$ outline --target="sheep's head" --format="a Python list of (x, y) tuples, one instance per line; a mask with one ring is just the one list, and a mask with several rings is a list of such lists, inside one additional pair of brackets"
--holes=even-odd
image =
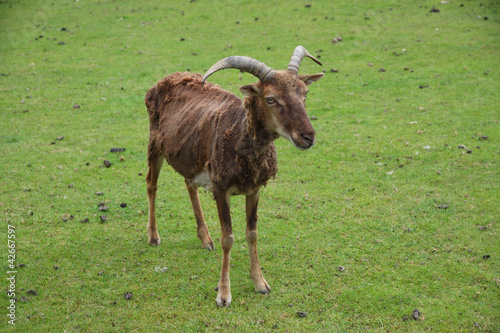
[(203, 83), (208, 76), (221, 69), (228, 68), (237, 68), (255, 75), (261, 80), (256, 83), (241, 86), (240, 91), (248, 96), (252, 96), (256, 98), (259, 110), (262, 110), (261, 116), (267, 130), (282, 136), (290, 141), (299, 149), (310, 149), (315, 143), (315, 133), (305, 109), (305, 101), (308, 90), (307, 86), (317, 81), (323, 77), (323, 73), (308, 75), (298, 75), (298, 70), (301, 61), (306, 55), (321, 65), (319, 61), (310, 55), (302, 46), (298, 46), (295, 50), (287, 70), (283, 71), (275, 71), (258, 61), (248, 57), (228, 57), (218, 62), (208, 70), (203, 79)]

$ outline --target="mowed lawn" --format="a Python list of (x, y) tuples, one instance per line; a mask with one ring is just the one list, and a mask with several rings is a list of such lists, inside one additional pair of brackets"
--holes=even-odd
[[(24, 1), (0, 0), (0, 198), (2, 271), (4, 291), (0, 297), (0, 331), (13, 332), (254, 332), (423, 332), (495, 332), (500, 330), (499, 305), (500, 128), (500, 1), (489, 1), (184, 1), (76, 0)], [(231, 263), (232, 307), (220, 310), (215, 303), (222, 256), (217, 212), (210, 192), (200, 196), (216, 251), (204, 251), (196, 235), (196, 225), (183, 178), (166, 165), (160, 177), (156, 209), (162, 245), (154, 248), (147, 244), (147, 204), (146, 183), (149, 122), (143, 99), (148, 89), (165, 76), (180, 70), (201, 73), (226, 56), (243, 55), (258, 59), (274, 69), (285, 69), (296, 45), (302, 45), (323, 62), (323, 68), (304, 58), (299, 73), (325, 72), (325, 77), (310, 87), (307, 108), (317, 133), (317, 145), (308, 151), (299, 151), (283, 138), (277, 140), (279, 173), (262, 191), (259, 209), (259, 256), (264, 275), (272, 290), (268, 296), (255, 293), (249, 275), (248, 247), (245, 238), (244, 197), (232, 197), (232, 212), (235, 237)], [(209, 80), (242, 97), (237, 87), (256, 81), (254, 76), (232, 69), (214, 73)]]

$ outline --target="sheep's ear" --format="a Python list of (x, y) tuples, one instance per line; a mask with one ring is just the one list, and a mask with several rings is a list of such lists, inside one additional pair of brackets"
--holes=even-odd
[(247, 96), (255, 96), (260, 94), (260, 89), (257, 84), (258, 83), (254, 83), (252, 84), (244, 85), (239, 88), (241, 92)]
[(303, 75), (299, 75), (299, 79), (303, 81), (306, 85), (310, 85), (315, 82), (316, 82), (321, 79), (324, 75), (324, 73), (316, 73), (318, 74)]

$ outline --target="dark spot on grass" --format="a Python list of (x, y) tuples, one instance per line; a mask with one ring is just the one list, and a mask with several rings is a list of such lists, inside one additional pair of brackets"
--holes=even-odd
[(305, 312), (299, 312), (301, 311), (297, 312), (298, 317), (307, 317), (307, 313)]
[(484, 259), (488, 259), (492, 257), (489, 255), (483, 255), (482, 258)]
[(109, 168), (111, 166), (111, 162), (107, 160), (104, 160), (103, 163), (105, 167)]
[(89, 218), (86, 218), (82, 220), (81, 219), (80, 223), (88, 223), (89, 222)]
[(125, 148), (112, 148), (111, 147), (110, 152), (122, 152), (126, 150)]
[(487, 230), (487, 227), (485, 226), (479, 226), (478, 229), (481, 230)]
[(38, 294), (39, 293), (35, 290), (30, 289), (30, 290), (27, 291), (27, 294), (30, 295), (37, 296)]
[(107, 221), (107, 217), (105, 215), (101, 215), (100, 218), (102, 222), (106, 222)]
[(124, 294), (124, 298), (127, 300), (128, 300), (132, 299), (133, 295), (131, 292), (127, 292)]
[(433, 6), (431, 10), (430, 9), (430, 13), (438, 13), (441, 11)]
[(380, 67), (379, 72), (386, 72), (386, 69), (385, 68), (381, 68)]
[(52, 267), (56, 270), (57, 270), (60, 268), (56, 265), (55, 265)]
[(122, 208), (124, 208), (128, 205), (125, 203), (121, 203), (120, 206)]
[(414, 309), (412, 313), (412, 315), (411, 315), (414, 320), (419, 320), (419, 315), (420, 317), (421, 313), (418, 309)]
[(75, 105), (74, 103), (73, 108), (78, 109), (80, 108), (80, 105), (76, 104)]

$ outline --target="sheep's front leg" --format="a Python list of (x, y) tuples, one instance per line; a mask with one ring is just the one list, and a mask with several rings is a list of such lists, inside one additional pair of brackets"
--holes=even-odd
[(223, 252), (223, 256), (221, 274), (217, 289), (218, 289), (218, 294), (216, 300), (217, 305), (221, 307), (229, 307), (231, 303), (231, 299), (230, 280), (229, 276), (230, 270), (230, 261), (231, 249), (234, 242), (234, 238), (232, 230), (230, 211), (230, 206), (229, 193), (225, 192), (216, 194), (215, 198), (219, 217), (221, 225), (221, 229), (222, 233), (221, 242)]
[(246, 216), (247, 220), (246, 237), (249, 248), (250, 262), (250, 276), (254, 283), (255, 291), (264, 294), (270, 293), (271, 289), (264, 278), (261, 269), (257, 253), (257, 211), (259, 196), (259, 189), (255, 192), (246, 196)]
[(155, 203), (156, 193), (158, 188), (157, 185), (158, 179), (163, 162), (164, 159), (162, 155), (147, 154), (151, 157), (148, 158), (149, 170), (146, 178), (147, 184), (147, 189), (149, 205), (149, 214), (148, 229), (149, 243), (152, 245), (160, 245), (160, 238), (158, 232), (156, 220), (155, 209)]
[(186, 180), (185, 180), (195, 217), (197, 224), (197, 237), (201, 240), (203, 248), (210, 250), (214, 250), (214, 244), (207, 227), (204, 217), (199, 198), (198, 190), (198, 186), (191, 184)]

